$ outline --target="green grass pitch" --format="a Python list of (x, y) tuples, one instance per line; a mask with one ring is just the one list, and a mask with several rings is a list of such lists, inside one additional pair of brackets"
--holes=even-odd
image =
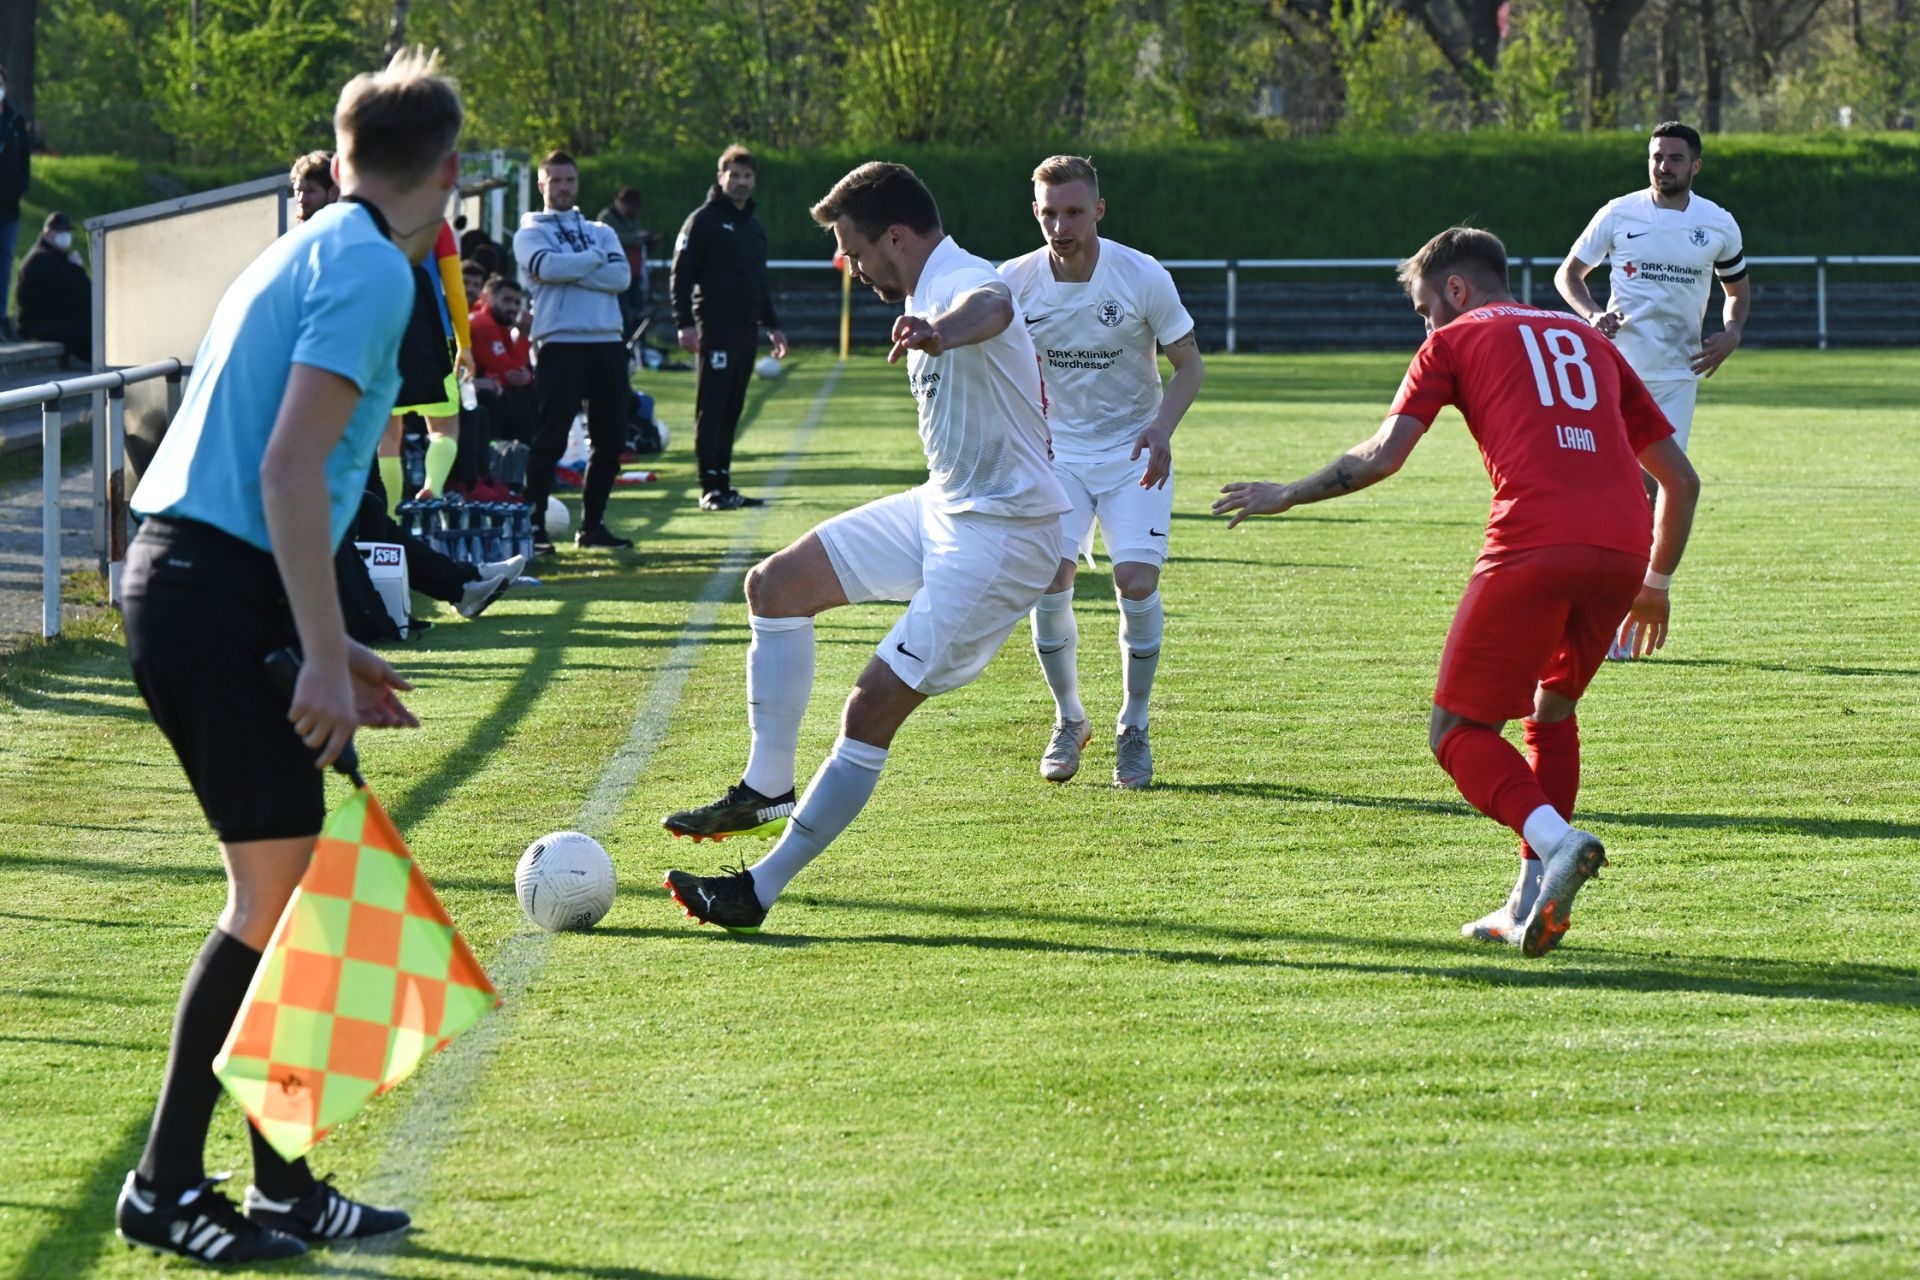
[[(1488, 485), (1460, 420), (1446, 416), (1397, 478), (1364, 494), (1228, 532), (1205, 509), (1222, 481), (1301, 475), (1375, 428), (1405, 356), (1210, 357), (1207, 389), (1176, 440), (1178, 495), (1154, 730), (1158, 785), (1143, 794), (1108, 789), (1112, 737), (1099, 730), (1080, 780), (1052, 788), (1036, 775), (1051, 712), (1023, 627), (976, 685), (930, 703), (906, 725), (868, 811), (793, 887), (758, 940), (736, 940), (681, 918), (659, 877), (764, 846), (673, 843), (656, 821), (734, 780), (745, 754), (739, 569), (829, 515), (924, 476), (903, 371), (867, 354), (845, 366), (806, 352), (778, 384), (756, 383), (737, 478), (775, 501), (764, 513), (701, 514), (692, 507), (690, 377), (649, 377), (677, 437), (658, 485), (619, 492), (612, 522), (640, 538), (635, 554), (563, 552), (542, 585), (394, 653), (417, 682), (423, 732), (363, 737), (366, 770), (508, 1001), (485, 1025), (323, 1144), (316, 1167), (405, 1202), (418, 1228), (385, 1251), (324, 1250), (278, 1274), (433, 1277), (790, 1277), (1901, 1276), (1920, 1270), (1920, 948), (1912, 922), (1920, 883), (1920, 505), (1920, 353), (1741, 353), (1703, 391), (1693, 448), (1706, 488), (1664, 655), (1603, 671), (1580, 712), (1586, 747), (1580, 814), (1613, 853), (1560, 951), (1538, 963), (1457, 936), (1509, 888), (1516, 841), (1463, 804), (1426, 750), (1425, 719), (1440, 642), (1479, 541)], [(156, 1267), (110, 1238), (112, 1194), (144, 1141), (179, 982), (224, 894), (210, 839), (104, 625), (0, 667), (0, 1277), (138, 1276)], [(589, 815), (622, 878), (612, 915), (591, 934), (529, 938), (509, 883), (524, 845)], [(895, 610), (861, 606), (825, 619), (801, 775), (831, 742), (842, 697)], [(1083, 685), (1098, 731), (1118, 708), (1116, 615), (1105, 565), (1080, 579)], [(246, 1169), (238, 1111), (222, 1104), (208, 1167)]]

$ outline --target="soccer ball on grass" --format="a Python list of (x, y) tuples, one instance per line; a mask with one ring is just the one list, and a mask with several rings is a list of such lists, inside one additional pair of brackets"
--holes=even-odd
[(614, 900), (616, 885), (613, 864), (603, 847), (591, 837), (575, 831), (561, 831), (546, 835), (529, 846), (518, 863), (515, 876), (516, 893), (523, 912), (534, 924), (547, 931), (582, 930), (591, 927), (606, 915)]

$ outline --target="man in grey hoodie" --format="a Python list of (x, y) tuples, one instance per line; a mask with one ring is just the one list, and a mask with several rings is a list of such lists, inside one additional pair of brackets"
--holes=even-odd
[(576, 546), (614, 549), (632, 547), (632, 540), (616, 536), (604, 523), (606, 505), (619, 470), (630, 384), (618, 299), (630, 283), (630, 264), (614, 230), (578, 211), (579, 171), (572, 155), (556, 149), (541, 162), (537, 180), (546, 208), (524, 215), (513, 242), (515, 256), (531, 288), (534, 310), (532, 329), (539, 411), (528, 463), (527, 498), (532, 509), (535, 553), (550, 553), (555, 548), (543, 525), (556, 464), (564, 451), (570, 426), (584, 398), (587, 404), (589, 453)]

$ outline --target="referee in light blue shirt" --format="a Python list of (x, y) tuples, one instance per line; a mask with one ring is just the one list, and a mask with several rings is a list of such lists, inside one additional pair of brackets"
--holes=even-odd
[[(373, 453), (398, 391), (397, 348), (413, 307), (412, 261), (426, 257), (457, 179), (461, 98), (430, 55), (401, 54), (384, 72), (359, 76), (344, 88), (335, 115), (341, 200), (268, 248), (226, 291), (200, 350), (179, 412), (131, 502), (144, 521), (129, 551), (123, 591), (128, 653), (138, 687), (180, 760), (218, 840), (229, 881), (229, 901), (189, 972), (178, 1007), (166, 1073), (147, 1146), (116, 1204), (116, 1229), (128, 1241), (205, 1263), (243, 1263), (304, 1253), (307, 1240), (379, 1234), (408, 1225), (406, 1213), (357, 1203), (312, 1176), (304, 1160), (288, 1163), (251, 1129), (255, 1175), (240, 1208), (215, 1189), (203, 1166), (203, 1149), (219, 1087), (211, 1069), (284, 907), (305, 871), (324, 819), (323, 773), (357, 728), (417, 725), (395, 694), (409, 686), (383, 659), (347, 639), (336, 593), (333, 554), (358, 507)], [(264, 665), (270, 652), (296, 643), (305, 659), (290, 696)]]

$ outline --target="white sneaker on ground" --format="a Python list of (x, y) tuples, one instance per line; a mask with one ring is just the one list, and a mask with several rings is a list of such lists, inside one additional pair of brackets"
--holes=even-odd
[(1041, 777), (1051, 782), (1062, 783), (1071, 779), (1078, 772), (1084, 747), (1091, 741), (1090, 721), (1082, 720), (1056, 721), (1040, 764)]
[(480, 576), (464, 588), (461, 599), (455, 608), (462, 616), (471, 619), (479, 616), (507, 590), (519, 576), (527, 561), (526, 557), (517, 555), (507, 560), (479, 566)]
[(1525, 923), (1521, 945), (1524, 954), (1530, 958), (1542, 956), (1557, 946), (1568, 927), (1573, 900), (1579, 889), (1608, 862), (1602, 843), (1590, 833), (1574, 828), (1550, 851), (1542, 853), (1543, 872), (1538, 898)]

